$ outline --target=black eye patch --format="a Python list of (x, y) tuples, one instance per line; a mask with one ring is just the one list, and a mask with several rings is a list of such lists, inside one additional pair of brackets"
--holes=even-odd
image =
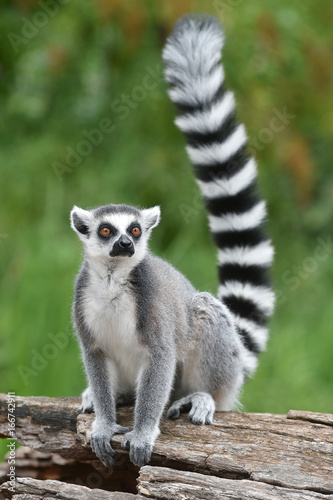
[(115, 236), (118, 232), (118, 230), (112, 225), (108, 223), (101, 223), (98, 228), (97, 233), (98, 237), (102, 239), (102, 240), (106, 240), (113, 236)]
[(134, 222), (127, 228), (127, 232), (136, 239), (140, 237), (142, 233), (142, 230), (140, 224), (136, 222)]

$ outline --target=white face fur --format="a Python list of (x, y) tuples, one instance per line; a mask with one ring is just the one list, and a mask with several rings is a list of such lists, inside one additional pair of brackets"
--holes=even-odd
[(160, 220), (160, 209), (158, 206), (148, 209), (141, 209), (119, 205), (109, 205), (90, 210), (84, 210), (78, 207), (74, 206), (70, 216), (72, 229), (77, 233), (84, 246), (86, 258), (91, 261), (109, 266), (121, 263), (133, 267), (143, 259), (146, 253), (149, 239), (152, 229), (157, 226)]

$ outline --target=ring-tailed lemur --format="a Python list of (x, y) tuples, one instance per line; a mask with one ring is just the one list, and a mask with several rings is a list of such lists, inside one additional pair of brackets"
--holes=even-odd
[[(163, 53), (166, 79), (170, 86), (169, 95), (181, 112), (175, 122), (188, 140), (187, 152), (194, 166), (195, 175), (208, 210), (210, 227), (218, 251), (220, 287), (217, 300), (211, 294), (198, 292), (185, 277), (168, 263), (148, 252), (148, 241), (152, 230), (160, 221), (160, 208), (141, 209), (126, 205), (109, 205), (87, 210), (74, 207), (71, 213), (71, 224), (84, 245), (84, 261), (76, 281), (73, 314), (89, 384), (83, 395), (83, 411), (95, 410), (91, 436), (92, 449), (105, 465), (111, 465), (114, 452), (109, 441), (114, 433), (125, 433), (123, 447), (129, 449), (132, 462), (139, 465), (149, 462), (154, 442), (159, 432), (159, 422), (166, 404), (171, 404), (167, 416), (174, 419), (183, 411), (189, 411), (189, 416), (194, 424), (211, 424), (215, 410), (229, 410), (235, 406), (242, 383), (255, 371), (258, 353), (264, 349), (267, 337), (266, 321), (273, 311), (274, 295), (270, 287), (267, 272), (273, 257), (273, 248), (264, 231), (265, 203), (258, 196), (255, 160), (247, 155), (245, 128), (236, 121), (234, 95), (225, 88), (223, 70), (219, 62), (224, 38), (220, 25), (213, 17), (187, 17), (180, 19), (168, 40)], [(134, 427), (132, 431), (116, 423), (116, 402), (135, 397)]]

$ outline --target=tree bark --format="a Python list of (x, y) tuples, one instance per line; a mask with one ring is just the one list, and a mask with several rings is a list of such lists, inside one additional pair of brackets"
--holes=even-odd
[(116, 492), (109, 492), (99, 489), (91, 489), (87, 487), (64, 483), (56, 480), (45, 480), (43, 481), (30, 478), (17, 478), (15, 492), (13, 494), (9, 489), (8, 483), (2, 484), (2, 491), (5, 498), (11, 498), (15, 500), (35, 500), (57, 498), (64, 500), (140, 500), (144, 498), (140, 495), (134, 495), (130, 493)]
[(181, 471), (165, 468), (145, 466), (141, 469), (140, 473), (138, 489), (140, 493), (154, 499), (169, 500), (177, 498), (186, 499), (214, 500), (229, 499), (240, 500), (238, 499), (275, 500), (280, 499), (291, 500), (332, 499), (333, 495), (327, 495), (301, 489), (293, 489), (262, 483), (257, 481), (245, 480), (238, 481), (211, 476), (190, 472)]
[[(139, 482), (139, 493), (150, 498), (202, 498), (258, 498), (286, 498), (290, 499), (333, 498), (333, 415), (306, 412), (290, 411), (288, 415), (254, 414), (235, 412), (217, 412), (212, 426), (193, 426), (185, 415), (175, 421), (161, 420), (161, 433), (155, 445), (151, 465), (141, 468)], [(90, 432), (93, 415), (79, 414), (80, 398), (62, 398), (16, 397), (15, 416), (17, 442), (47, 455), (57, 454), (69, 461), (73, 470), (73, 477), (66, 477), (59, 464), (56, 475), (51, 478), (80, 483), (77, 486), (93, 488), (97, 486), (107, 493), (106, 489), (135, 493), (135, 483), (139, 470), (128, 461), (128, 454), (119, 447), (123, 436), (114, 436), (112, 443), (118, 453), (117, 464), (111, 469), (106, 469), (90, 450)], [(0, 395), (0, 437), (10, 438), (6, 395)], [(133, 408), (123, 407), (118, 410), (118, 421), (121, 425), (132, 426)], [(91, 467), (80, 475), (76, 472), (82, 463), (81, 467)], [(45, 475), (36, 472), (35, 480), (45, 479)], [(6, 461), (0, 469), (5, 480)], [(27, 483), (20, 482), (17, 488), (27, 488)], [(94, 475), (94, 481), (86, 481), (89, 474)], [(20, 470), (24, 474), (18, 465), (16, 472), (19, 481)], [(7, 486), (3, 485), (4, 492), (11, 494)], [(36, 456), (29, 457), (36, 462)], [(40, 493), (34, 493), (37, 499)]]

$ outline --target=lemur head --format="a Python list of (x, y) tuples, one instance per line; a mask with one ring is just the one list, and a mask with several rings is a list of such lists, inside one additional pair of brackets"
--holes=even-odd
[(71, 212), (71, 226), (78, 235), (84, 246), (86, 256), (107, 263), (123, 261), (131, 257), (131, 264), (134, 265), (143, 259), (147, 250), (148, 241), (152, 230), (160, 222), (160, 209), (158, 206), (148, 209), (141, 209), (126, 205), (119, 205), (111, 204), (104, 206), (98, 207), (91, 210), (84, 210), (74, 206)]

